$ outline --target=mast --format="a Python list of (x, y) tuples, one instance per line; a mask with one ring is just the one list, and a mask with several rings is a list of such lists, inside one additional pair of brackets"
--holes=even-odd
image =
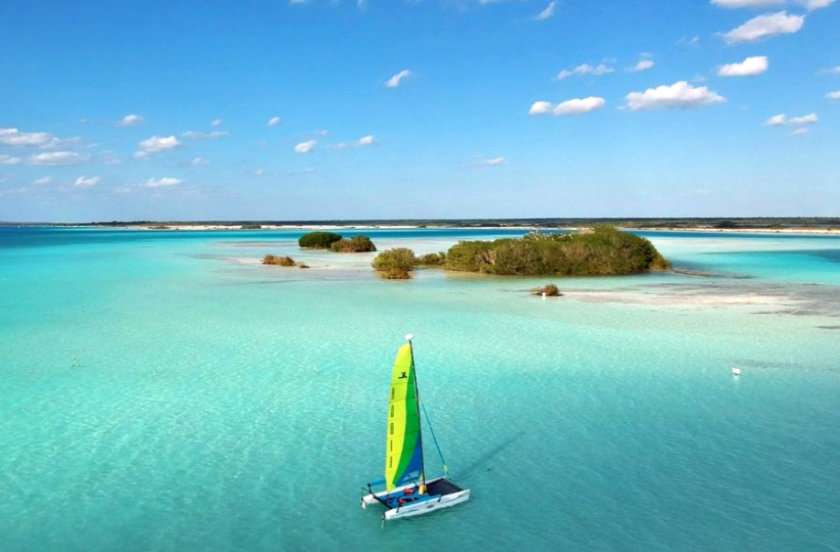
[[(418, 410), (417, 414), (418, 418), (418, 438), (422, 444), (422, 425), (420, 417), (420, 398), (417, 379), (417, 371), (413, 353), (413, 334), (407, 334), (406, 339), (409, 345), (411, 353), (411, 361), (414, 368), (414, 388)], [(419, 494), (425, 494), (426, 490), (425, 465), (422, 446), (421, 444), (420, 451), (420, 463), (421, 469), (419, 490)]]

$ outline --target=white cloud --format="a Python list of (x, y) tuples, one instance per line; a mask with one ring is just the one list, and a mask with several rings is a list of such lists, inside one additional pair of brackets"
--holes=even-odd
[(745, 58), (743, 62), (728, 64), (721, 66), (718, 71), (718, 75), (727, 77), (738, 76), (751, 76), (760, 74), (766, 71), (769, 65), (767, 56), (754, 56)]
[(60, 165), (75, 165), (87, 161), (90, 156), (80, 154), (75, 152), (63, 151), (48, 152), (31, 155), (25, 162), (29, 165), (47, 165), (51, 166)]
[(656, 88), (650, 88), (642, 92), (632, 92), (626, 95), (627, 105), (631, 111), (679, 108), (685, 109), (705, 106), (726, 101), (726, 99), (705, 87), (695, 87), (685, 81), (679, 81), (669, 86), (663, 85)]
[(254, 171), (256, 176), (261, 176), (265, 175), (266, 171), (264, 169), (261, 168)]
[(802, 135), (807, 134), (807, 133), (809, 129), (807, 128), (799, 128), (790, 133), (793, 135)]
[(787, 124), (787, 117), (783, 114), (779, 114), (768, 118), (765, 122), (765, 124), (771, 126), (778, 126)]
[(538, 101), (533, 103), (529, 111), (530, 115), (550, 114), (558, 116), (563, 115), (568, 115), (581, 114), (597, 110), (605, 105), (605, 100), (600, 97), (591, 97), (569, 100), (556, 104), (545, 101)]
[(412, 71), (405, 69), (390, 77), (383, 85), (390, 88), (398, 87), (401, 83), (402, 80), (412, 75)]
[(816, 113), (811, 113), (805, 116), (797, 117), (793, 117), (788, 120), (788, 124), (794, 125), (807, 124), (813, 124), (818, 122), (818, 117)]
[(700, 42), (699, 36), (684, 36), (679, 39), (676, 44), (682, 46), (688, 46), (695, 47), (699, 46)]
[(22, 157), (15, 156), (11, 156), (7, 154), (0, 154), (0, 165), (17, 165), (23, 162)]
[(146, 181), (145, 186), (150, 188), (167, 187), (176, 185), (182, 182), (180, 179), (172, 177), (164, 177), (157, 179), (151, 178)]
[(222, 120), (221, 118), (216, 118), (218, 119), (214, 119), (211, 123), (210, 122), (211, 126), (216, 127), (221, 126), (223, 121)]
[(34, 147), (44, 149), (55, 147), (61, 144), (63, 141), (52, 134), (45, 132), (23, 132), (16, 128), (0, 128), (0, 145), (18, 147)]
[(722, 35), (728, 44), (755, 42), (783, 34), (790, 34), (799, 31), (805, 22), (805, 15), (788, 15), (786, 11), (757, 16), (749, 20), (742, 25)]
[(100, 177), (91, 177), (79, 176), (75, 181), (73, 185), (76, 187), (90, 187), (94, 186), (100, 182)]
[(34, 179), (31, 183), (34, 185), (45, 185), (51, 183), (53, 179), (49, 176), (46, 176)]
[(506, 159), (500, 156), (500, 157), (489, 158), (477, 161), (469, 165), (471, 167), (492, 167), (504, 165), (506, 163)]
[(547, 7), (540, 12), (535, 18), (535, 20), (540, 21), (544, 21), (552, 17), (555, 13), (556, 8), (558, 1), (554, 0), (549, 3)]
[(154, 136), (142, 141), (138, 143), (139, 149), (134, 155), (135, 158), (141, 159), (160, 152), (174, 149), (183, 145), (175, 136), (161, 137)]
[(827, 7), (832, 4), (836, 0), (806, 0), (805, 5), (808, 10), (812, 10), (819, 9)]
[(182, 133), (182, 136), (187, 138), (194, 139), (217, 139), (231, 134), (227, 131), (221, 131), (217, 130), (209, 132), (195, 131), (190, 130)]
[(376, 141), (374, 135), (367, 135), (355, 141), (342, 142), (329, 147), (329, 149), (338, 150), (358, 148), (368, 146), (376, 145)]
[(281, 122), (281, 118), (278, 116), (274, 116), (269, 119), (267, 123), (267, 126), (272, 127), (279, 125)]
[(712, 4), (725, 8), (757, 7), (777, 6), (785, 4), (786, 0), (711, 0)]
[(818, 117), (816, 113), (807, 114), (809, 115), (788, 118), (785, 114), (779, 114), (766, 119), (765, 124), (771, 126), (798, 125), (806, 125), (818, 122)]
[(840, 99), (840, 90), (839, 90), (827, 93), (825, 97), (828, 99), (832, 99), (836, 100)]
[(647, 70), (652, 68), (655, 64), (651, 58), (650, 54), (642, 54), (638, 62), (633, 66), (625, 68), (625, 71), (630, 72), (639, 72)]
[(314, 149), (317, 144), (317, 140), (307, 140), (309, 141), (301, 142), (294, 146), (294, 152), (301, 154), (305, 154), (310, 152)]
[(840, 74), (840, 65), (838, 65), (838, 66), (825, 69), (819, 71), (819, 73), (826, 74)]
[(556, 80), (560, 81), (572, 76), (581, 75), (594, 75), (598, 76), (614, 72), (614, 69), (602, 63), (594, 67), (588, 64), (584, 63), (570, 70), (565, 69), (558, 73)]
[(142, 125), (144, 123), (144, 119), (141, 115), (133, 114), (129, 114), (125, 116), (115, 124), (118, 126), (121, 127), (133, 127)]
[(209, 162), (208, 160), (202, 157), (194, 157), (189, 163), (191, 166), (196, 167), (208, 164)]

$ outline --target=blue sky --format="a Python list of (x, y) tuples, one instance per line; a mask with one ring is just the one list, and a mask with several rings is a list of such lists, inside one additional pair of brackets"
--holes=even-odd
[(0, 89), (0, 221), (23, 221), (427, 218), (840, 215), (840, 0), (686, 0), (585, 2), (581, 0), (370, 0), (115, 2), (47, 2), (6, 0), (0, 10), (3, 85)]

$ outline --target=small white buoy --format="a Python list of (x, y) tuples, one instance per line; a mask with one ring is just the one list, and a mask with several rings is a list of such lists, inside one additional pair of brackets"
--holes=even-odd
[(547, 296), (547, 294), (544, 290), (541, 295), (542, 295), (543, 298), (546, 298)]
[(732, 370), (732, 374), (735, 376), (740, 376), (741, 372), (741, 369), (737, 367), (733, 367)]
[(411, 335), (410, 333), (406, 335), (405, 338), (407, 341), (411, 341), (413, 338), (414, 337), (412, 333)]

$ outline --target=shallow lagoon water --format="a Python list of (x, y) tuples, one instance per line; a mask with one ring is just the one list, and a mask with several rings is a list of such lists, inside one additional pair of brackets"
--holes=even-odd
[[(0, 228), (0, 530), (4, 550), (469, 550), (839, 550), (840, 436), (840, 238), (802, 236), (645, 233), (684, 273), (556, 280), (567, 296), (543, 300), (526, 292), (547, 279), (475, 277), (422, 269), (411, 282), (380, 281), (368, 267), (372, 256), (298, 251), (293, 231), (179, 232)], [(383, 471), (384, 416), (390, 365), (405, 333), (414, 332), (420, 387), (453, 477), (473, 490), (470, 502), (449, 511), (381, 526), (379, 511), (357, 507), (363, 484)], [(444, 250), (458, 240), (511, 234), (494, 230), (378, 230), (369, 232), (380, 249), (403, 245), (421, 252)], [(288, 254), (313, 266), (308, 270), (260, 266), (265, 253)], [(438, 471), (434, 448), (428, 447), (429, 471)], [(744, 369), (739, 379), (730, 375), (733, 364)]]

